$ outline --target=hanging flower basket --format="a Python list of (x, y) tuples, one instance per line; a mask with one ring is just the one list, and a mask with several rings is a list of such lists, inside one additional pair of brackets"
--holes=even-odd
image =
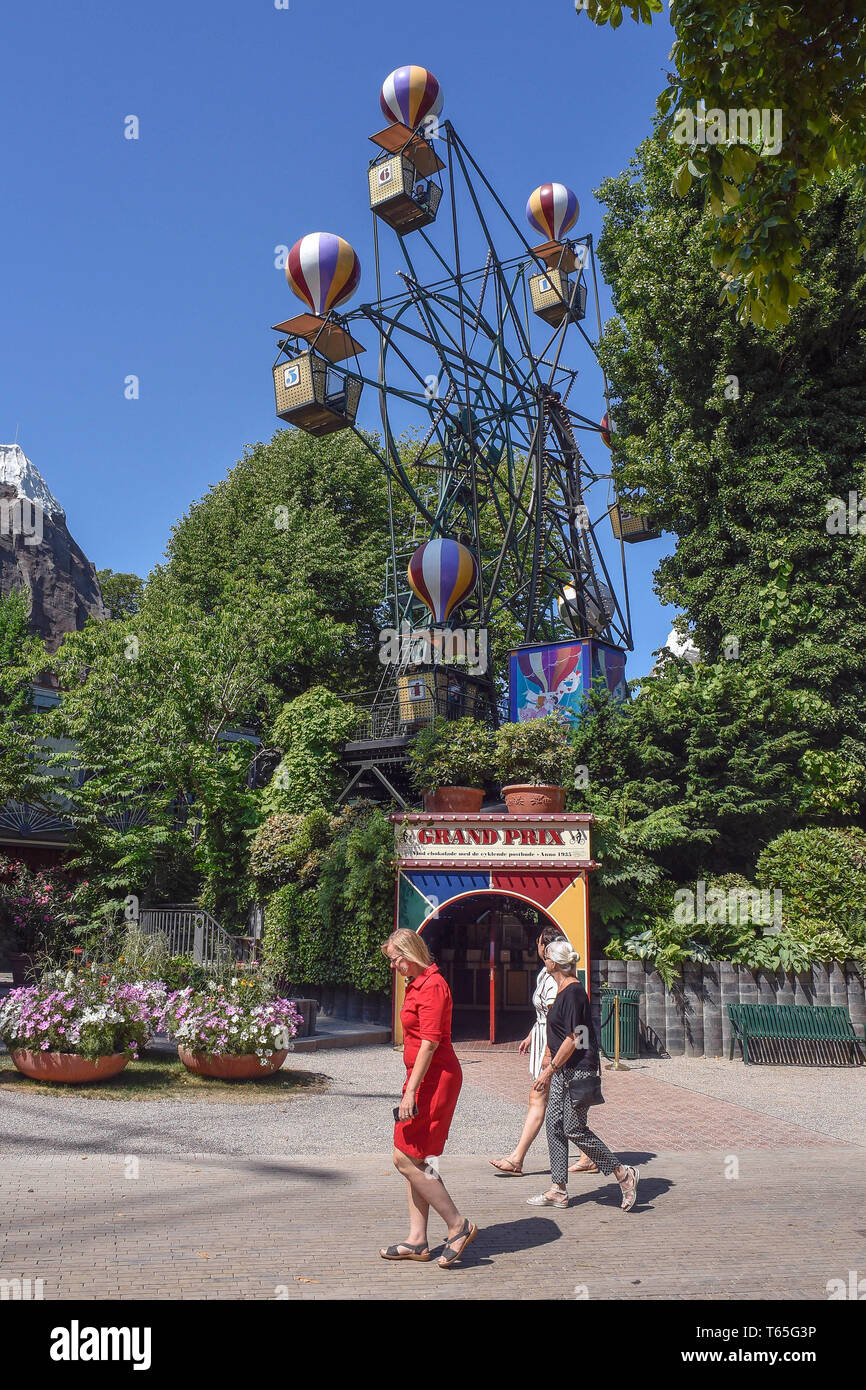
[(119, 1074), (127, 1065), (130, 1059), (127, 1053), (122, 1052), (91, 1059), (72, 1053), (16, 1049), (9, 1053), (15, 1066), (23, 1075), (36, 1080), (61, 1083), (84, 1083), (104, 1080)]

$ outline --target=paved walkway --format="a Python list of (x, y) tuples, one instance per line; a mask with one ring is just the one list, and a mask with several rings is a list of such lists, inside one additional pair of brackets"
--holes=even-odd
[[(862, 1202), (863, 1148), (778, 1115), (798, 1073), (775, 1067), (759, 1079), (735, 1062), (739, 1101), (710, 1094), (708, 1076), (694, 1073), (703, 1090), (664, 1080), (664, 1062), (637, 1063), (629, 1072), (605, 1073), (606, 1105), (592, 1116), (597, 1131), (643, 1173), (638, 1207), (628, 1215), (619, 1212), (619, 1187), (596, 1175), (573, 1177), (568, 1211), (529, 1209), (524, 1199), (547, 1184), (546, 1149), (538, 1140), (521, 1179), (499, 1177), (483, 1159), (513, 1142), (521, 1122), (528, 1080), (523, 1057), (464, 1052), (465, 1087), (441, 1172), (462, 1209), (483, 1229), (462, 1265), (446, 1272), (433, 1265), (381, 1262), (375, 1250), (405, 1234), (404, 1195), (389, 1160), (390, 1112), (402, 1072), (401, 1058), (388, 1047), (289, 1058), (291, 1067), (321, 1071), (333, 1078), (325, 1095), (299, 1095), (279, 1104), (88, 1101), (72, 1092), (48, 1097), (0, 1092), (5, 1121), (0, 1146), (0, 1200), (5, 1216), (0, 1243), (0, 1278), (43, 1278), (45, 1298), (454, 1299), (825, 1299), (827, 1280), (866, 1272), (866, 1223)], [(864, 1071), (819, 1073), (828, 1109), (836, 1117), (866, 1081)], [(732, 1073), (718, 1072), (716, 1087), (729, 1087)], [(441, 1237), (434, 1217), (430, 1236)]]

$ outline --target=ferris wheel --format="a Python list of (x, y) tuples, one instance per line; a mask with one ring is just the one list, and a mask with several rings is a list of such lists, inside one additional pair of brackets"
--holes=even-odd
[[(610, 465), (591, 467), (580, 444), (592, 438), (610, 445), (609, 407), (597, 418), (608, 389), (594, 349), (601, 327), (592, 235), (570, 235), (579, 213), (576, 195), (563, 184), (547, 183), (531, 192), (526, 206), (531, 242), (449, 120), (443, 120), (440, 85), (425, 68), (407, 67), (387, 78), (379, 99), (388, 124), (370, 137), (375, 149), (368, 166), (368, 194), (373, 223), (374, 267), (363, 283), (376, 294), (348, 312), (339, 312), (362, 280), (359, 259), (346, 240), (326, 232), (301, 237), (288, 255), (286, 279), (310, 310), (273, 326), (281, 336), (273, 370), (278, 416), (315, 436), (351, 428), (383, 465), (392, 498), (388, 598), (395, 624), (418, 621), (418, 590), (403, 569), (407, 547), (438, 540), (454, 541), (471, 555), (473, 580), (461, 605), (461, 619), (485, 626), (506, 620), (520, 643), (592, 638), (629, 650), (633, 649), (624, 544), (654, 535), (644, 518), (626, 515), (613, 493)], [(358, 427), (358, 406), (364, 393), (377, 399), (381, 434)], [(377, 366), (367, 368), (360, 360), (375, 342)], [(413, 518), (411, 536), (405, 531), (406, 500)], [(588, 303), (593, 316), (593, 337), (586, 328)]]

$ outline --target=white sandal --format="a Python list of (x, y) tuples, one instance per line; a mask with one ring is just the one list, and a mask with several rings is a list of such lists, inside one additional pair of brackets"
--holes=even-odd
[(554, 1207), (563, 1209), (568, 1208), (569, 1202), (567, 1190), (557, 1187), (556, 1188), (558, 1196), (554, 1198), (549, 1198), (545, 1193), (541, 1193), (526, 1199), (526, 1204), (541, 1207)]
[(628, 1171), (630, 1175), (633, 1186), (630, 1191), (626, 1191), (626, 1185), (629, 1181), (629, 1177), (623, 1180), (618, 1180), (623, 1191), (623, 1200), (621, 1206), (621, 1210), (627, 1212), (633, 1209), (636, 1202), (637, 1192), (639, 1177), (639, 1169), (629, 1166)]

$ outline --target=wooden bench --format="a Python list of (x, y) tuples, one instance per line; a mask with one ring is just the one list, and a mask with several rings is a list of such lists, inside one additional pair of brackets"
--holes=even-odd
[(782, 1005), (729, 1003), (727, 1007), (731, 1026), (731, 1043), (729, 1060), (733, 1059), (736, 1042), (741, 1044), (744, 1063), (749, 1064), (749, 1045), (759, 1043), (778, 1042), (782, 1060), (800, 1062), (807, 1045), (815, 1045), (810, 1050), (811, 1056), (818, 1049), (819, 1061), (838, 1061), (840, 1056), (849, 1063), (862, 1064), (861, 1042), (855, 1033), (847, 1008), (840, 1006), (812, 1005)]

